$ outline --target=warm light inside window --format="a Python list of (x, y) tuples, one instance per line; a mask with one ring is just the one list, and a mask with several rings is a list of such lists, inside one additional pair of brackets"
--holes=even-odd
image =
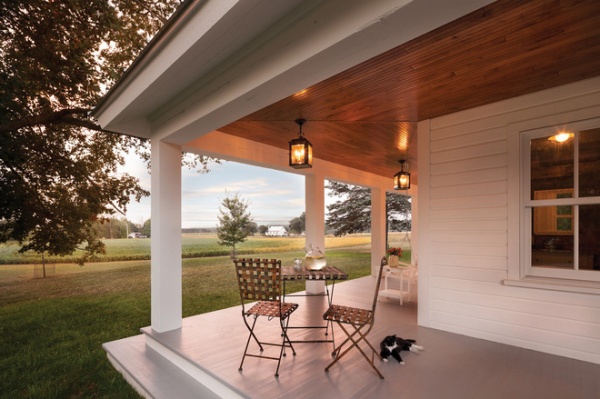
[(567, 141), (574, 137), (574, 133), (564, 132), (562, 132), (548, 138), (550, 141), (554, 141), (558, 143), (562, 143)]

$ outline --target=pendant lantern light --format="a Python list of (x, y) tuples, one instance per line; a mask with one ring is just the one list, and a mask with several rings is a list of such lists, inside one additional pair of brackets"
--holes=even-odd
[(306, 120), (304, 119), (298, 119), (294, 121), (299, 125), (298, 138), (292, 139), (289, 143), (289, 165), (295, 169), (312, 168), (312, 160), (313, 156), (311, 143), (303, 136), (302, 127)]
[(394, 190), (406, 190), (410, 188), (410, 174), (408, 171), (408, 163), (404, 160), (400, 160), (401, 169), (394, 177)]

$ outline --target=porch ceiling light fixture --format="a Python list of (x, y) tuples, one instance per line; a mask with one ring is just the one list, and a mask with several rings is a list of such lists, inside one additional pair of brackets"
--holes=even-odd
[(548, 140), (553, 141), (559, 143), (563, 143), (573, 138), (574, 137), (574, 133), (566, 132), (562, 132), (555, 135), (549, 137)]
[(406, 190), (410, 188), (410, 174), (408, 171), (408, 162), (405, 160), (400, 160), (401, 169), (394, 177), (394, 190)]
[(296, 169), (311, 168), (312, 166), (313, 155), (312, 144), (302, 135), (302, 127), (306, 120), (304, 119), (296, 119), (295, 121), (299, 126), (298, 138), (292, 139), (289, 143), (289, 166), (290, 166)]

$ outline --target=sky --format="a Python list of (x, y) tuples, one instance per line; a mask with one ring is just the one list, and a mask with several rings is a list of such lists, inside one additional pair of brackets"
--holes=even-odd
[[(227, 195), (239, 194), (241, 199), (249, 203), (248, 209), (257, 225), (288, 225), (290, 220), (299, 216), (305, 209), (304, 193), (305, 195), (304, 176), (233, 162), (224, 162), (220, 164), (209, 164), (210, 172), (206, 174), (201, 174), (186, 167), (182, 167), (182, 228), (213, 228), (217, 226), (220, 203)], [(144, 163), (136, 156), (131, 154), (126, 157), (126, 165), (122, 170), (139, 179), (141, 187), (150, 191), (151, 177)], [(126, 218), (136, 224), (141, 224), (151, 216), (150, 197), (145, 197), (138, 203), (133, 198), (127, 208)]]

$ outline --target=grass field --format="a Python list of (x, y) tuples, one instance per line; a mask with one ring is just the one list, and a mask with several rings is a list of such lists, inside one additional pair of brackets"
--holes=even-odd
[[(72, 264), (56, 265), (56, 276), (44, 279), (33, 279), (32, 265), (0, 265), (0, 398), (139, 398), (137, 394), (111, 366), (101, 345), (106, 342), (138, 334), (141, 327), (150, 325), (150, 261), (91, 263), (82, 267)], [(183, 259), (183, 317), (239, 305), (239, 298), (232, 263), (228, 256)], [(368, 275), (370, 271), (369, 237), (362, 236), (362, 241), (353, 240), (346, 248), (326, 249), (327, 260), (348, 273), (350, 279)], [(291, 263), (294, 257), (302, 256), (305, 252), (297, 250), (263, 253), (264, 257), (281, 259), (285, 263)], [(302, 283), (287, 285), (289, 292), (305, 289)], [(405, 251), (403, 258), (410, 259), (410, 251)], [(256, 243), (252, 243), (255, 249), (261, 247)], [(186, 237), (193, 242), (195, 237)]]
[[(305, 245), (305, 237), (275, 237), (251, 236), (247, 241), (236, 246), (236, 252), (240, 255), (249, 255), (274, 252), (301, 251)], [(112, 239), (104, 240), (106, 247), (106, 254), (99, 256), (98, 262), (107, 262), (150, 259), (150, 238), (144, 239)], [(182, 257), (187, 258), (192, 258), (208, 256), (223, 256), (230, 254), (230, 248), (219, 245), (216, 235), (200, 234), (187, 234), (182, 236)], [(0, 265), (7, 264), (27, 264), (42, 263), (42, 258), (40, 254), (30, 252), (23, 254), (18, 253), (20, 246), (14, 242), (9, 244), (0, 244)], [(357, 234), (342, 237), (326, 236), (326, 249), (356, 246), (368, 246), (370, 242), (370, 235)], [(65, 263), (74, 262), (77, 257), (77, 252), (73, 256), (59, 257), (46, 257), (46, 261), (50, 263)], [(391, 233), (391, 239), (400, 240), (403, 233)]]

